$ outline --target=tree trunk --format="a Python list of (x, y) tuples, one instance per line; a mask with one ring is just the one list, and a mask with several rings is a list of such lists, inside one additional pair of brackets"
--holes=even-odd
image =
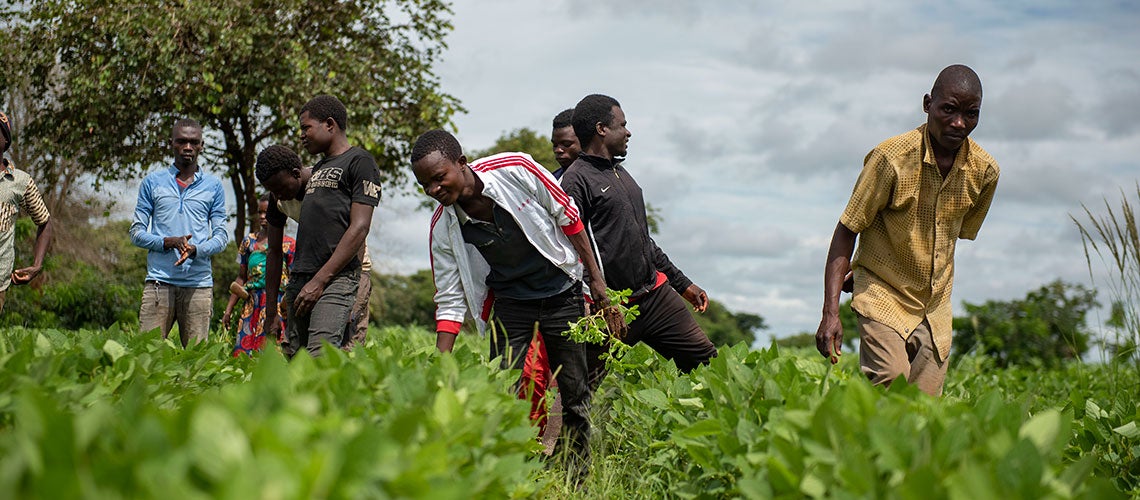
[(246, 234), (246, 222), (247, 218), (244, 213), (242, 200), (244, 200), (245, 191), (240, 174), (240, 167), (229, 166), (231, 184), (237, 201), (236, 206), (236, 221), (234, 233), (234, 241), (240, 243), (242, 239)]

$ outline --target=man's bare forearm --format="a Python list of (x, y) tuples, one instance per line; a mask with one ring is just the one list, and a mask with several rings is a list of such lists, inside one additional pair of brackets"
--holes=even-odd
[(824, 315), (838, 314), (839, 306), (839, 300), (844, 280), (849, 269), (857, 235), (841, 223), (837, 223), (829, 249), (825, 267), (824, 282), (824, 298), (823, 311)]

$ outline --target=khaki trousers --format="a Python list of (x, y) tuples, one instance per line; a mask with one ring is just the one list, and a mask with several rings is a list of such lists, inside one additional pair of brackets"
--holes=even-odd
[(905, 340), (902, 334), (887, 326), (858, 315), (858, 327), (861, 335), (860, 350), (860, 359), (861, 371), (876, 385), (887, 385), (900, 376), (923, 391), (933, 396), (941, 395), (947, 369), (946, 360), (939, 360), (932, 336), (929, 324), (925, 319)]
[(197, 343), (207, 339), (212, 311), (212, 287), (199, 288), (179, 287), (156, 281), (147, 281), (144, 286), (139, 316), (141, 332), (145, 332), (156, 329), (161, 329), (163, 339), (167, 338), (174, 322), (178, 321), (181, 344), (184, 348), (191, 341)]

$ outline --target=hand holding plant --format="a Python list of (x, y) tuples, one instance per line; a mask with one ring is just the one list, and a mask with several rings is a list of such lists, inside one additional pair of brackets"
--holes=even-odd
[(626, 305), (632, 292), (628, 289), (618, 292), (607, 288), (606, 293), (611, 305), (589, 314), (570, 324), (568, 334), (570, 339), (576, 342), (591, 343), (608, 346), (608, 351), (601, 356), (610, 371), (622, 371), (617, 363), (630, 347), (622, 341), (628, 331), (628, 325), (639, 315), (638, 306), (627, 307)]

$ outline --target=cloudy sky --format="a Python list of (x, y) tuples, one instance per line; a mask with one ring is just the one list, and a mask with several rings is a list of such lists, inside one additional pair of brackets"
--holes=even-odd
[[(444, 89), (461, 100), (468, 112), (454, 120), (465, 151), (485, 148), (504, 132), (524, 126), (548, 135), (551, 116), (590, 93), (605, 93), (621, 101), (632, 134), (626, 166), (643, 186), (647, 201), (660, 208), (664, 221), (656, 240), (681, 269), (730, 309), (761, 314), (772, 327), (767, 335), (782, 336), (816, 329), (822, 302), (822, 269), (830, 236), (868, 151), (879, 142), (926, 122), (920, 103), (941, 67), (965, 63), (978, 71), (985, 89), (981, 121), (972, 136), (997, 159), (1003, 172), (995, 201), (977, 242), (959, 241), (954, 303), (1017, 298), (1055, 278), (1090, 283), (1078, 232), (1068, 216), (1081, 214), (1081, 203), (1103, 207), (1104, 196), (1116, 203), (1121, 187), (1134, 195), (1140, 164), (1140, 8), (1135, 3), (1024, 1), (994, 2), (798, 2), (629, 0), (622, 2), (487, 0), (456, 3), (448, 51), (438, 70)], [(418, 197), (388, 195), (369, 239), (381, 271), (404, 273), (427, 267), (428, 211), (414, 209)]]

